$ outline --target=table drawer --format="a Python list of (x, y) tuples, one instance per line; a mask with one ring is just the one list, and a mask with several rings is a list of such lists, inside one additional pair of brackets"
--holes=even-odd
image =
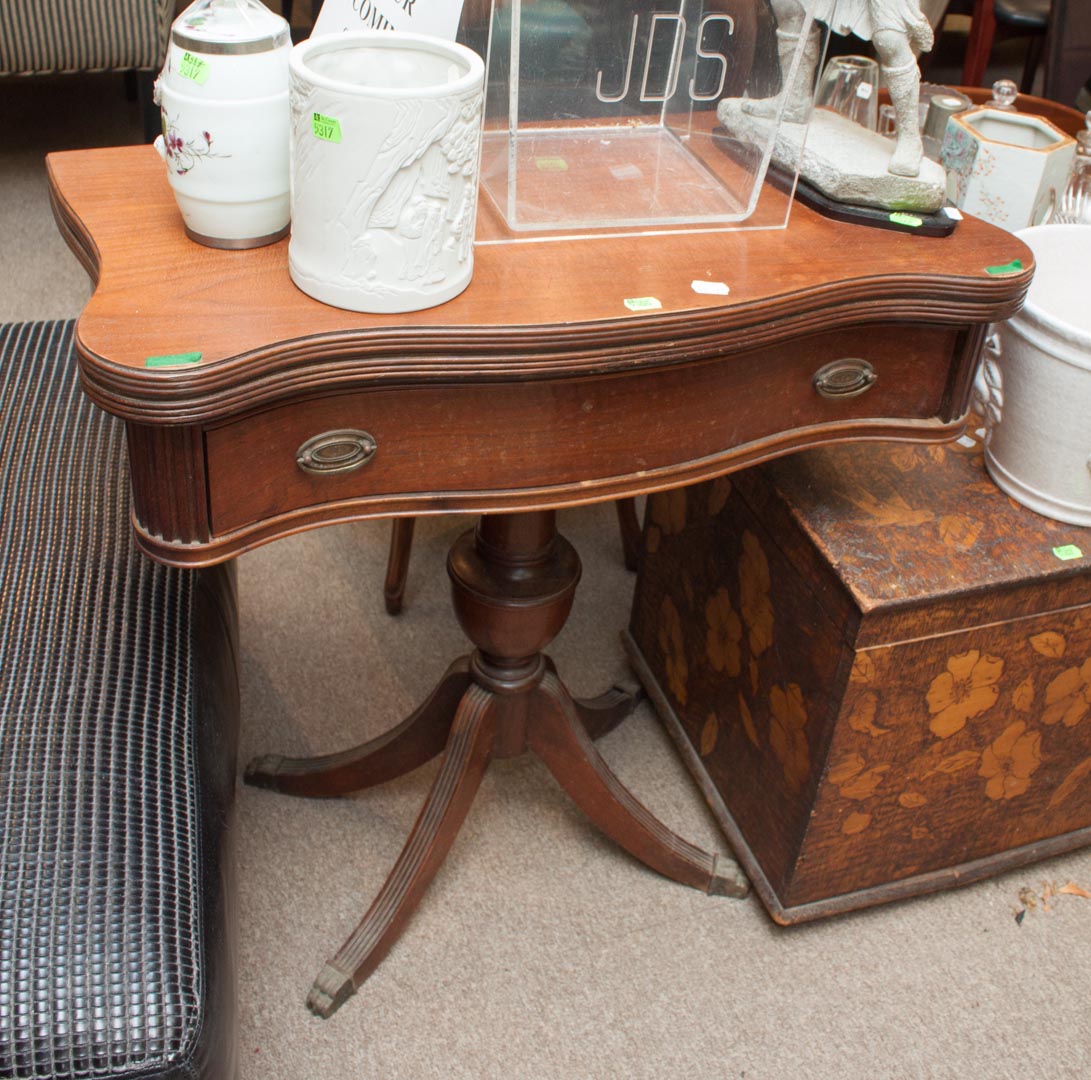
[[(441, 500), (472, 510), (474, 496), (550, 488), (562, 498), (596, 480), (640, 476), (676, 469), (791, 430), (861, 419), (952, 419), (963, 403), (948, 401), (951, 366), (960, 362), (966, 336), (953, 327), (880, 325), (823, 333), (733, 356), (628, 373), (586, 374), (568, 379), (501, 382), (468, 381), (358, 390), (286, 403), (205, 431), (212, 533), (218, 535), (306, 507), (345, 501), (374, 502), (371, 513), (393, 499)], [(875, 383), (853, 385), (857, 364), (831, 397), (815, 388), (816, 371), (843, 358), (864, 361), (874, 369)], [(296, 461), (305, 445), (326, 433), (365, 432), (373, 442), (373, 453), (345, 454), (347, 444), (319, 450), (317, 467)]]

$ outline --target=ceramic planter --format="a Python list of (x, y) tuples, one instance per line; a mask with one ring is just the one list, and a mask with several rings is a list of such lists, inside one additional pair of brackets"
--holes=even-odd
[(948, 171), (948, 199), (958, 207), (1012, 232), (1047, 220), (1064, 188), (1075, 150), (1075, 140), (1041, 117), (983, 107), (957, 114), (948, 121), (940, 159)]
[(224, 248), (249, 248), (283, 238), (289, 226), (289, 149), (288, 58), (292, 46), (287, 22), (254, 0), (215, 3), (199, 0), (184, 11), (173, 25), (166, 64), (156, 83), (156, 99), (161, 109), (163, 133), (154, 143), (164, 161), (188, 236), (202, 244)]
[(986, 397), (986, 466), (996, 485), (1024, 505), (1046, 516), (1071, 524), (1091, 526), (1091, 348), (1091, 308), (1086, 299), (1086, 269), (1091, 263), (1091, 228), (1077, 225), (1051, 225), (1025, 229), (1017, 234), (1034, 252), (1037, 268), (1024, 308), (1015, 316), (998, 326), (991, 355), (986, 356), (983, 373)]
[(442, 303), (463, 292), (472, 277), (484, 66), (479, 56), (463, 46), (427, 36), (375, 31), (361, 31), (312, 38), (295, 47), (290, 57), (291, 115), (292, 234), (289, 249), (290, 276), (301, 290), (326, 304), (361, 312), (388, 313), (418, 310)]

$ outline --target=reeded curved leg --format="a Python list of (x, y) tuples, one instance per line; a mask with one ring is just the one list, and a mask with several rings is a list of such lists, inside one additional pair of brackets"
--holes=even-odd
[(628, 716), (643, 697), (643, 689), (632, 685), (625, 686), (616, 684), (608, 690), (593, 698), (571, 698), (572, 704), (590, 738), (595, 741), (610, 732)]
[(264, 755), (254, 758), (245, 768), (244, 783), (296, 796), (327, 797), (342, 795), (398, 777), (422, 765), (443, 751), (459, 701), (472, 681), (467, 657), (453, 663), (425, 701), (403, 722), (381, 736), (346, 751), (310, 758), (289, 758), (278, 755)]
[(392, 615), (399, 614), (402, 609), (411, 553), (415, 522), (415, 518), (396, 518), (392, 523), (390, 548), (386, 576), (384, 584), (384, 599), (387, 612)]
[(317, 1015), (329, 1018), (377, 966), (401, 932), (446, 855), (468, 811), (491, 757), (496, 727), (497, 698), (490, 692), (476, 685), (466, 691), (456, 713), (440, 769), (408, 839), (392, 871), (359, 925), (316, 979), (307, 1000), (308, 1008)]
[(676, 835), (656, 818), (624, 787), (598, 753), (584, 730), (568, 693), (554, 672), (546, 672), (534, 695), (534, 722), (527, 741), (579, 808), (608, 836), (648, 866), (676, 881), (715, 895), (745, 895), (746, 881), (733, 861), (703, 851)]
[[(644, 696), (643, 688), (635, 680), (624, 684), (616, 683), (608, 690), (593, 698), (583, 698), (569, 697), (591, 739), (597, 740), (611, 731), (628, 716)], [(548, 670), (557, 675), (555, 662), (546, 655), (544, 661)]]

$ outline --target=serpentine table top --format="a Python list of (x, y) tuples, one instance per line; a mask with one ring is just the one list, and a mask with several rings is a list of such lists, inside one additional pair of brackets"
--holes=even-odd
[[(133, 442), (164, 441), (194, 469), (197, 488), (227, 483), (215, 454), (251, 448), (237, 421), (294, 402), (309, 409), (308, 420), (336, 427), (338, 398), (382, 390), (384, 408), (398, 413), (398, 430), (374, 431), (379, 450), (366, 470), (343, 477), (306, 478), (307, 487), (227, 515), (187, 506), (167, 515), (160, 498), (138, 491), (137, 532), (149, 553), (170, 562), (215, 561), (298, 527), (359, 516), (566, 505), (669, 487), (831, 437), (888, 436), (947, 438), (957, 434), (981, 330), (1016, 311), (1032, 277), (1031, 253), (1011, 235), (969, 217), (946, 239), (834, 223), (797, 204), (786, 228), (478, 245), (473, 282), (463, 295), (437, 308), (403, 315), (369, 316), (328, 307), (299, 292), (287, 274), (287, 241), (242, 253), (201, 247), (185, 237), (162, 164), (150, 146), (51, 153), (48, 166), (58, 222), (97, 286), (79, 321), (77, 339), (85, 388), (96, 402), (138, 428)], [(844, 354), (872, 361), (880, 377), (865, 395), (834, 400), (814, 393), (814, 369)], [(501, 218), (483, 197), (477, 240), (493, 241), (505, 233)], [(149, 367), (149, 357), (200, 355), (198, 364)], [(728, 296), (694, 292), (693, 281), (724, 283)], [(652, 297), (661, 307), (630, 312), (625, 300)], [(190, 447), (179, 434), (209, 432), (207, 447)], [(1024, 269), (1008, 274), (988, 272), (1015, 261)]]

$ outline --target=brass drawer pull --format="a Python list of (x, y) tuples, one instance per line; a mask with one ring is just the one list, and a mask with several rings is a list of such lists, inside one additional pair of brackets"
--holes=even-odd
[(865, 392), (876, 382), (878, 376), (872, 365), (863, 359), (853, 358), (844, 358), (825, 364), (814, 375), (813, 384), (818, 393), (827, 398), (844, 398), (856, 396)]
[(296, 460), (299, 468), (306, 472), (319, 475), (352, 471), (368, 463), (376, 452), (377, 444), (374, 438), (367, 432), (349, 429), (321, 433), (307, 440), (297, 449)]

